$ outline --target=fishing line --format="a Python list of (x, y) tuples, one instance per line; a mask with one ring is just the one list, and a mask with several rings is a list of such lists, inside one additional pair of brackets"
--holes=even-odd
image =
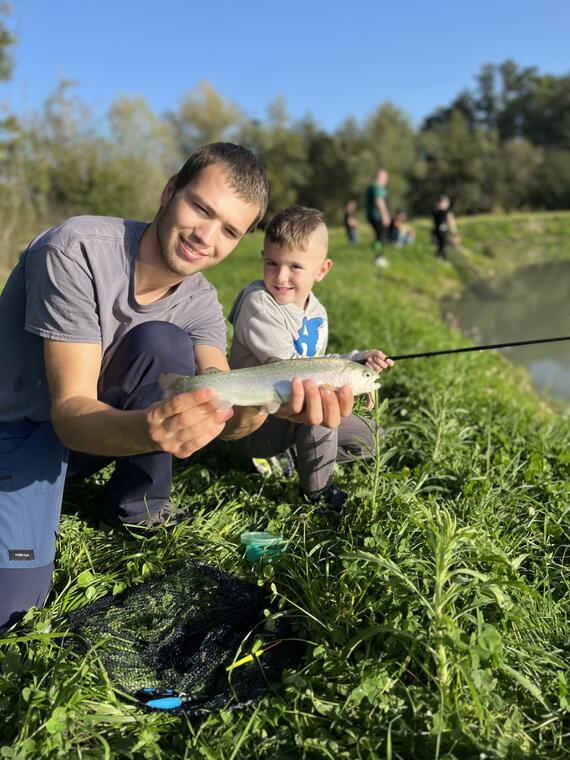
[(566, 341), (570, 340), (570, 336), (563, 336), (565, 337), (547, 338), (505, 343), (491, 344), (469, 347), (417, 353), (398, 355), (391, 355), (387, 357), (395, 361), (452, 354), (488, 350), (492, 349), (507, 348), (526, 345), (539, 344), (562, 341)]

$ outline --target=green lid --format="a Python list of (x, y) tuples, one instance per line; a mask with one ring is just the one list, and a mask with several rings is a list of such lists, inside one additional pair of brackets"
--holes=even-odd
[(246, 532), (241, 535), (240, 540), (242, 544), (246, 546), (246, 558), (251, 562), (255, 562), (263, 559), (267, 561), (280, 556), (283, 550), (284, 544), (282, 536), (264, 532)]
[(281, 543), (283, 540), (281, 535), (268, 533), (269, 532), (246, 532), (241, 535), (240, 540), (243, 545), (272, 546)]

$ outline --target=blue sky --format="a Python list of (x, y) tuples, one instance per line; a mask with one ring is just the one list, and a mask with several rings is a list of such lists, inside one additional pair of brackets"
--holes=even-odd
[(405, 111), (416, 125), (438, 105), (446, 105), (462, 88), (474, 86), (474, 77), (484, 62), (499, 63), (510, 57), (522, 65), (535, 65), (542, 71), (560, 75), (570, 71), (568, 32), (570, 25), (570, 0), (543, 0), (539, 4), (517, 0), (480, 0), (476, 3), (459, 0), (355, 0), (343, 3), (320, 0), (239, 0), (220, 0), (201, 3), (191, 0), (13, 0), (8, 23), (17, 36), (14, 76), (9, 83), (0, 84), (0, 101), (18, 113), (40, 107), (61, 77), (78, 81), (76, 91), (100, 117), (119, 95), (142, 95), (157, 115), (176, 108), (186, 94), (202, 80), (208, 80), (222, 95), (240, 105), (250, 117), (263, 119), (267, 105), (278, 95), (284, 96), (291, 117), (298, 118), (309, 112), (326, 129), (332, 130), (350, 114), (361, 120), (387, 99)]

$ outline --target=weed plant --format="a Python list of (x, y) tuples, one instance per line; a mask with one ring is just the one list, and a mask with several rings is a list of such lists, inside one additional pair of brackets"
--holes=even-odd
[[(0, 757), (24, 760), (43, 758), (204, 758), (208, 760), (325, 758), (332, 760), (367, 758), (564, 758), (570, 746), (569, 600), (570, 504), (570, 418), (567, 411), (535, 393), (526, 374), (492, 353), (481, 353), (405, 362), (384, 375), (376, 417), (386, 431), (375, 459), (339, 469), (336, 479), (351, 496), (337, 525), (298, 500), (296, 478), (263, 478), (227, 444), (214, 444), (175, 468), (173, 497), (191, 513), (193, 521), (148, 539), (96, 530), (95, 496), (107, 472), (66, 490), (54, 586), (44, 610), (30, 612), (21, 626), (0, 638)], [(198, 558), (254, 582), (271, 583), (280, 614), (289, 616), (308, 647), (303, 663), (254, 708), (234, 713), (223, 711), (200, 721), (143, 712), (114, 690), (95, 653), (77, 656), (66, 633), (66, 614), (106, 594), (114, 594), (163, 570), (180, 557)], [(389, 252), (391, 268), (376, 272), (368, 242), (348, 248), (339, 232), (332, 235), (331, 253), (336, 265), (316, 292), (328, 307), (331, 327), (330, 351), (378, 346), (390, 354), (466, 345), (465, 340), (442, 322), (437, 299), (461, 288), (458, 271), (436, 263), (425, 229), (420, 228), (414, 248)], [(521, 237), (517, 224), (477, 220), (468, 227), (474, 265), (483, 273), (498, 264), (476, 248), (477, 241), (497, 240), (501, 268), (514, 267)], [(259, 276), (261, 238), (256, 235), (210, 275), (227, 309), (238, 289)], [(287, 551), (276, 565), (248, 566), (238, 541), (241, 531), (272, 530), (287, 538)], [(562, 242), (570, 217), (548, 216), (529, 219), (560, 239), (556, 255), (570, 257), (570, 247)]]

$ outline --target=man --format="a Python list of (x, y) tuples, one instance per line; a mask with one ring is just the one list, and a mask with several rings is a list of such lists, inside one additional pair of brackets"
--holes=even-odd
[[(255, 431), (267, 417), (252, 407), (219, 412), (211, 402), (215, 394), (209, 388), (162, 401), (157, 377), (163, 372), (200, 373), (211, 367), (227, 370), (224, 317), (214, 289), (200, 273), (225, 259), (265, 213), (269, 187), (263, 167), (251, 152), (230, 143), (216, 143), (199, 149), (164, 187), (160, 208), (151, 224), (101, 217), (76, 217), (43, 233), (32, 242), (11, 275), (0, 298), (0, 350), (5, 368), (0, 376), (0, 628), (15, 621), (30, 606), (43, 604), (50, 587), (65, 474), (88, 475), (116, 458), (116, 468), (103, 494), (103, 521), (113, 527), (131, 523), (145, 529), (180, 518), (169, 502), (172, 456), (186, 458), (218, 436), (234, 440)], [(333, 393), (296, 378), (290, 402), (277, 412), (283, 418), (334, 427), (351, 411), (353, 399), (349, 388)]]
[(374, 240), (375, 264), (380, 267), (387, 267), (389, 263), (384, 254), (383, 248), (385, 240), (386, 232), (390, 224), (390, 215), (388, 210), (387, 201), (388, 194), (387, 187), (389, 179), (388, 173), (384, 168), (379, 168), (374, 176), (373, 181), (367, 186), (366, 196), (367, 218), (374, 231)]

